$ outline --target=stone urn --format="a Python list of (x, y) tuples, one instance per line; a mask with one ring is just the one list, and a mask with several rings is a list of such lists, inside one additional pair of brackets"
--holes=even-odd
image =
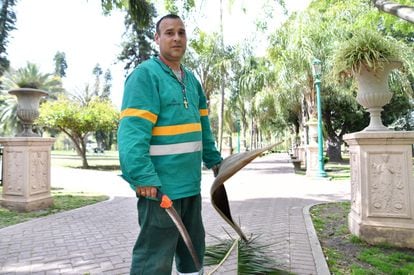
[(383, 110), (383, 106), (389, 103), (393, 95), (389, 90), (388, 83), (388, 77), (391, 71), (400, 67), (402, 62), (394, 61), (390, 62), (384, 62), (382, 69), (374, 71), (369, 69), (362, 65), (359, 73), (355, 75), (358, 85), (358, 91), (356, 99), (359, 104), (367, 109), (370, 114), (370, 124), (362, 131), (389, 131), (389, 129), (383, 125), (381, 118), (381, 113)]
[(47, 92), (42, 90), (29, 88), (20, 88), (16, 89), (9, 90), (9, 94), (15, 95), (17, 98), (17, 117), (21, 120), (23, 127), (23, 131), (16, 136), (27, 137), (38, 137), (39, 135), (33, 132), (32, 129), (33, 122), (39, 117), (39, 104), (40, 100), (43, 96), (47, 96), (48, 94)]

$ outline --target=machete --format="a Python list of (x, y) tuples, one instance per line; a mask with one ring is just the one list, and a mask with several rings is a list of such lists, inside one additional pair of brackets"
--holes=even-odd
[(197, 270), (201, 270), (201, 265), (191, 239), (185, 226), (183, 223), (181, 218), (174, 207), (173, 208), (173, 203), (171, 199), (166, 195), (162, 193), (158, 188), (157, 190), (157, 199), (161, 201), (160, 206), (162, 208), (163, 208), (173, 221), (186, 245), (193, 260), (196, 268)]

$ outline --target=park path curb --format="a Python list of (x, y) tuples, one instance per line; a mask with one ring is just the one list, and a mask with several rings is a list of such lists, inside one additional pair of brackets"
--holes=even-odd
[(306, 226), (306, 229), (308, 233), (310, 245), (311, 245), (312, 254), (315, 262), (316, 270), (318, 275), (330, 275), (330, 272), (321, 246), (311, 218), (310, 211), (311, 208), (316, 205), (321, 204), (319, 203), (315, 204), (312, 204), (304, 207), (303, 209), (303, 213)]

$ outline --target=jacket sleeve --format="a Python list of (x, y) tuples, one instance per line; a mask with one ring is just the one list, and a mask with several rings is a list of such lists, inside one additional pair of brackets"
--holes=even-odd
[(222, 159), (219, 151), (217, 150), (212, 132), (208, 115), (208, 109), (207, 104), (206, 97), (199, 82), (197, 81), (197, 88), (199, 96), (199, 105), (200, 117), (202, 128), (202, 135), (203, 153), (202, 157), (205, 165), (209, 169), (215, 165), (221, 163)]
[(137, 67), (129, 76), (125, 82), (124, 92), (121, 110), (121, 114), (118, 132), (118, 147), (122, 176), (130, 185), (135, 191), (138, 186), (161, 186), (160, 180), (156, 172), (150, 157), (149, 150), (153, 127), (156, 122), (159, 112), (160, 106), (158, 92), (156, 86), (156, 82), (153, 75), (151, 75), (147, 69)]

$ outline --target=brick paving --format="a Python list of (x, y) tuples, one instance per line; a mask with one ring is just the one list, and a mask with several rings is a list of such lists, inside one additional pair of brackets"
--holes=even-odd
[[(111, 200), (74, 210), (61, 213), (0, 229), (0, 274), (128, 274), (132, 248), (139, 230), (136, 214), (136, 200), (133, 193), (126, 184), (114, 172), (102, 172), (52, 167), (52, 186), (75, 191), (100, 192), (113, 196)], [(293, 166), (287, 154), (271, 154), (255, 160), (228, 181), (226, 187), (229, 196), (233, 218), (239, 222), (246, 235), (258, 236), (257, 240), (270, 245), (268, 253), (283, 268), (297, 274), (329, 274), (316, 236), (308, 212), (310, 205), (323, 202), (349, 199), (350, 186), (348, 181), (332, 182), (324, 180), (313, 180), (294, 174)], [(207, 236), (207, 245), (216, 243), (215, 237), (228, 238), (227, 232), (236, 237), (232, 229), (227, 225), (210, 205), (209, 190), (213, 177), (210, 171), (204, 171), (202, 185), (203, 213)], [(234, 262), (231, 258), (213, 274), (236, 274)], [(206, 275), (213, 267), (205, 267)]]

